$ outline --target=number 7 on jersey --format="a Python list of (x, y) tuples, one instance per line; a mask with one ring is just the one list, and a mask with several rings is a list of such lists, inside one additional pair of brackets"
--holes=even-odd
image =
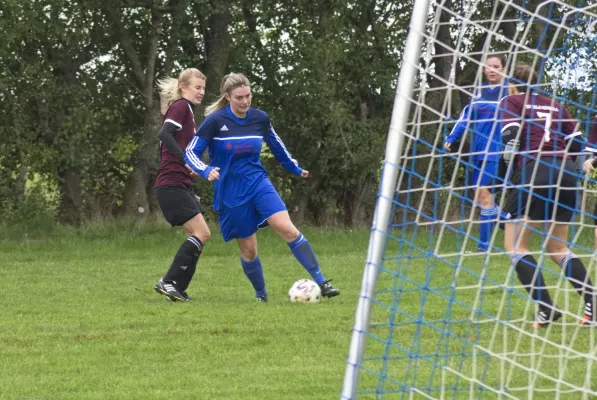
[(544, 130), (544, 139), (545, 143), (550, 141), (550, 130), (552, 122), (552, 113), (550, 112), (541, 112), (537, 111), (537, 116), (542, 119), (545, 119)]

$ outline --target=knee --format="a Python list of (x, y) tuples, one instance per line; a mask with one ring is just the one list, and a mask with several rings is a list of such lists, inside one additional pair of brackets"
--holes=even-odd
[(189, 232), (186, 233), (188, 234), (196, 237), (204, 244), (211, 238), (211, 232), (207, 226), (206, 226), (202, 228), (197, 228), (193, 229)]
[(281, 226), (276, 229), (277, 232), (280, 237), (287, 243), (293, 242), (295, 240), (299, 237), (300, 233), (293, 223), (289, 220), (288, 223)]
[(528, 253), (529, 251), (528, 247), (524, 244), (507, 243), (507, 241), (504, 245), (504, 248), (510, 257), (514, 257), (521, 254)]
[(201, 231), (199, 234), (201, 235), (202, 239), (201, 239), (203, 243), (207, 242), (210, 238), (211, 237), (211, 233), (209, 229), (210, 228), (206, 228), (206, 229)]
[(293, 227), (294, 229), (288, 231), (283, 237), (286, 243), (290, 243), (293, 242), (299, 237), (300, 233), (295, 227)]
[(555, 262), (559, 263), (563, 256), (564, 256), (571, 252), (565, 243), (552, 243), (546, 245), (546, 249), (551, 259)]
[(491, 196), (487, 189), (480, 189), (479, 192), (478, 203), (479, 201), (480, 206), (486, 208), (490, 208), (492, 205), (491, 200)]
[(244, 248), (240, 250), (241, 254), (241, 257), (246, 261), (252, 261), (256, 259), (258, 255), (257, 248)]

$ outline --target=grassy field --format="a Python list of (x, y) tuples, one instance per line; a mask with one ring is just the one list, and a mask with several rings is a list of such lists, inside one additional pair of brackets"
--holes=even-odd
[[(319, 256), (324, 273), (342, 290), (341, 296), (315, 305), (291, 305), (285, 296), (292, 282), (308, 276), (292, 256), (286, 245), (267, 230), (259, 232), (260, 252), (270, 296), (269, 304), (254, 303), (252, 288), (241, 271), (236, 244), (224, 244), (216, 231), (201, 259), (189, 293), (196, 301), (189, 303), (170, 303), (153, 291), (153, 285), (165, 271), (184, 236), (164, 225), (144, 226), (122, 223), (95, 225), (81, 230), (57, 229), (46, 237), (40, 232), (30, 235), (0, 232), (0, 303), (0, 399), (159, 399), (164, 398), (213, 399), (337, 399), (340, 392), (368, 240), (369, 230), (303, 229)], [(578, 332), (570, 325), (555, 326), (534, 337), (519, 332), (530, 332), (532, 312), (518, 293), (488, 288), (479, 300), (474, 288), (483, 269), (489, 278), (504, 282), (509, 267), (506, 257), (496, 255), (485, 267), (481, 256), (473, 255), (459, 261), (449, 257), (432, 263), (423, 254), (411, 251), (409, 261), (389, 259), (381, 277), (364, 366), (373, 372), (362, 375), (362, 399), (377, 399), (376, 391), (387, 391), (386, 399), (405, 399), (398, 381), (408, 381), (422, 390), (432, 387), (455, 387), (448, 398), (470, 398), (456, 391), (467, 382), (438, 372), (437, 365), (445, 365), (496, 386), (504, 383), (504, 368), (514, 375), (509, 382), (513, 388), (529, 385), (527, 370), (530, 366), (554, 375), (564, 368), (561, 378), (581, 385), (587, 363), (565, 363), (576, 354), (556, 350), (568, 346), (576, 351), (594, 351), (594, 330)], [(499, 357), (488, 360), (486, 353), (470, 354), (473, 340), (496, 351), (505, 349), (522, 367), (508, 370)], [(522, 320), (499, 329), (486, 321), (491, 315)], [(455, 251), (456, 237), (446, 234), (439, 246), (446, 252)], [(390, 243), (388, 255), (405, 254), (400, 240)], [(430, 240), (424, 233), (411, 238), (424, 248)], [(534, 377), (537, 387), (549, 388), (552, 383)], [(554, 398), (552, 393), (537, 392), (535, 398)], [(546, 338), (561, 345), (541, 348)], [(475, 301), (480, 302), (477, 315), (469, 310)], [(475, 398), (497, 398), (488, 391)], [(512, 392), (514, 396), (527, 399), (525, 392)], [(453, 268), (450, 263), (460, 264), (465, 268)], [(553, 358), (535, 356), (541, 352)], [(420, 357), (411, 356), (418, 349)], [(425, 398), (414, 393), (412, 398)]]
[(269, 304), (258, 304), (239, 264), (236, 244), (224, 244), (216, 231), (203, 255), (189, 293), (196, 301), (184, 304), (167, 302), (153, 291), (153, 286), (165, 271), (184, 236), (164, 226), (136, 228), (122, 224), (96, 226), (79, 232), (64, 230), (52, 233), (52, 237), (11, 238), (10, 232), (4, 232), (0, 241), (0, 281), (5, 289), (0, 292), (0, 399), (150, 399), (173, 398), (198, 399), (336, 399), (340, 391), (368, 237), (366, 230), (354, 233), (337, 230), (304, 230), (317, 252), (325, 274), (342, 290), (341, 296), (315, 305), (298, 305), (287, 302), (287, 292), (291, 283), (308, 275), (292, 256), (286, 245), (267, 230), (259, 233), (261, 257), (270, 294)]

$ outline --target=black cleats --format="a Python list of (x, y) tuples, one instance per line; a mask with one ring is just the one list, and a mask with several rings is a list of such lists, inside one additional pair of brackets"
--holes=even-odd
[(554, 309), (551, 310), (547, 309), (540, 309), (536, 314), (536, 319), (532, 326), (536, 329), (543, 327), (547, 327), (550, 323), (558, 320), (562, 317), (562, 313)]
[(160, 294), (165, 295), (169, 300), (177, 302), (183, 302), (188, 301), (189, 298), (177, 290), (173, 282), (165, 282), (161, 279), (154, 287), (155, 291)]
[(338, 296), (340, 293), (339, 289), (333, 287), (330, 283), (331, 280), (327, 280), (320, 285), (321, 293), (322, 297), (329, 297), (327, 298)]
[(265, 296), (256, 296), (256, 301), (260, 303), (266, 303), (268, 302), (268, 298), (266, 294)]
[(597, 322), (594, 317), (595, 316), (592, 302), (586, 302), (585, 304), (584, 311), (584, 315), (583, 320), (582, 320), (580, 325), (586, 327), (597, 327)]

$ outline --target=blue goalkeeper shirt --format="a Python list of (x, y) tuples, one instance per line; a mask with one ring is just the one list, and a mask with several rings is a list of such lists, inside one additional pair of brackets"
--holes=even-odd
[(466, 107), (462, 111), (456, 124), (449, 135), (444, 140), (451, 144), (461, 138), (468, 128), (471, 132), (471, 143), (470, 152), (475, 154), (471, 155), (471, 159), (475, 161), (499, 161), (502, 148), (501, 138), (500, 134), (501, 130), (501, 125), (497, 118), (499, 114), (498, 108), (501, 98), (508, 94), (506, 86), (500, 85), (492, 88), (488, 85), (484, 85), (477, 90), (477, 94)]
[[(261, 149), (264, 141), (272, 152), (275, 157), (287, 171), (296, 175), (300, 175), (302, 171), (274, 130), (267, 114), (261, 110), (249, 108), (246, 118), (239, 118), (234, 115), (229, 106), (213, 112), (206, 117), (198, 129), (194, 137), (187, 147), (184, 155), (185, 161), (196, 173), (207, 179), (210, 171), (219, 166), (220, 179), (214, 181), (214, 199), (213, 208), (218, 211), (223, 207), (231, 208), (239, 206), (249, 201), (261, 190), (267, 186), (272, 186), (267, 173), (260, 160)], [(203, 163), (200, 157), (207, 147), (210, 160), (210, 165)]]

